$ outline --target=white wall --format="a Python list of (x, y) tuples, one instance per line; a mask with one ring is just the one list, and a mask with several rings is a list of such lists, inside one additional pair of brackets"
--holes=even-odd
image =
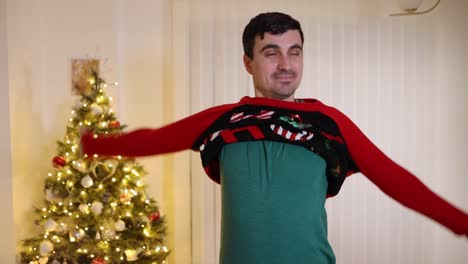
[[(468, 37), (465, 31), (468, 21), (464, 15), (468, 9), (463, 0), (443, 1), (436, 11), (424, 16), (391, 18), (387, 16), (396, 6), (385, 0), (283, 1), (222, 1), (208, 0), (110, 1), (9, 0), (7, 17), (8, 69), (9, 84), (15, 229), (17, 240), (26, 237), (32, 229), (31, 206), (41, 199), (43, 178), (50, 169), (50, 159), (55, 153), (55, 140), (62, 137), (74, 98), (70, 94), (70, 58), (96, 56), (106, 60), (103, 74), (109, 82), (117, 81), (121, 84), (107, 91), (115, 98), (115, 109), (122, 122), (133, 128), (144, 126), (159, 126), (213, 105), (236, 101), (243, 95), (252, 94), (252, 85), (242, 66), (241, 32), (249, 19), (260, 11), (275, 10), (288, 12), (301, 21), (305, 35), (305, 60), (304, 79), (299, 91), (300, 97), (315, 97), (340, 109), (349, 115), (383, 151), (414, 173), (432, 189), (461, 208), (468, 209), (467, 180), (465, 176), (468, 141), (464, 136), (468, 131), (467, 112), (468, 84)], [(465, 240), (459, 239), (437, 224), (404, 208), (384, 195), (361, 174), (348, 179), (339, 196), (327, 201), (330, 240), (340, 263), (463, 263), (468, 257)], [(168, 219), (169, 231), (169, 246), (174, 250), (169, 263), (216, 264), (219, 248), (220, 188), (211, 182), (202, 171), (198, 154), (183, 153), (143, 159), (142, 163), (150, 174), (147, 179), (150, 194), (157, 199)]]
[[(172, 55), (172, 25), (177, 25), (178, 20), (172, 21), (172, 6), (177, 2), (142, 0), (136, 4), (132, 1), (70, 1), (50, 0), (44, 1), (16, 0), (8, 2), (9, 85), (12, 129), (12, 162), (14, 181), (15, 228), (18, 240), (28, 237), (34, 229), (32, 218), (33, 206), (40, 204), (42, 197), (43, 181), (47, 173), (52, 170), (50, 160), (56, 153), (56, 140), (63, 138), (67, 121), (76, 98), (71, 93), (70, 62), (71, 58), (87, 58), (96, 57), (101, 59), (101, 74), (110, 83), (119, 82), (119, 87), (110, 86), (107, 91), (114, 99), (114, 108), (120, 121), (132, 128), (144, 126), (159, 126), (187, 113), (188, 106), (173, 108), (174, 96), (184, 94), (189, 87), (177, 79), (180, 89), (173, 89), (172, 77), (175, 66), (187, 65), (182, 58), (175, 62)], [(139, 160), (149, 173), (147, 179), (149, 194), (157, 200), (168, 222), (168, 247), (174, 250), (170, 257), (170, 263), (189, 263), (191, 258), (190, 189), (188, 153), (172, 156), (147, 158)], [(176, 166), (172, 159), (185, 160), (186, 165)]]

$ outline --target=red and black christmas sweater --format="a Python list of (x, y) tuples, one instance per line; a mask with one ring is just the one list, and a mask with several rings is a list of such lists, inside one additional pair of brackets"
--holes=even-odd
[(321, 156), (327, 163), (326, 173), (328, 182), (327, 196), (333, 196), (338, 193), (346, 177), (357, 172), (361, 172), (385, 193), (408, 208), (415, 210), (431, 218), (450, 229), (456, 234), (468, 236), (468, 215), (434, 193), (412, 174), (389, 158), (370, 141), (348, 117), (336, 109), (326, 105), (315, 99), (304, 99), (293, 102), (280, 101), (272, 99), (244, 97), (237, 103), (217, 106), (200, 112), (168, 125), (154, 129), (140, 129), (115, 136), (100, 136), (96, 138), (88, 134), (81, 138), (82, 152), (89, 155), (95, 154), (104, 155), (119, 155), (132, 157), (154, 155), (190, 149), (200, 152), (203, 166), (208, 176), (216, 182), (220, 184), (220, 175), (218, 157), (223, 145), (243, 141), (268, 140), (285, 142), (302, 146)]

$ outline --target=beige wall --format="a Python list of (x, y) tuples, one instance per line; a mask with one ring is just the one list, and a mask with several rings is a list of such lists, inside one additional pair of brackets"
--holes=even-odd
[[(252, 94), (252, 85), (242, 66), (240, 34), (247, 21), (260, 11), (277, 10), (288, 12), (301, 21), (306, 37), (304, 79), (299, 92), (300, 97), (315, 97), (340, 109), (350, 116), (378, 146), (395, 160), (414, 173), (432, 189), (462, 208), (468, 210), (466, 150), (468, 146), (467, 134), (468, 64), (467, 7), (463, 0), (444, 1), (436, 11), (425, 16), (391, 18), (387, 16), (396, 7), (387, 0), (284, 1), (146, 0), (136, 1), (62, 1), (2, 0), (8, 3), (6, 16), (0, 16), (0, 25), (7, 25), (7, 39), (2, 41), (0, 33), (0, 58), (8, 43), (8, 63), (0, 65), (0, 74), (8, 74), (8, 89), (0, 90), (4, 104), (11, 111), (0, 111), (10, 119), (11, 139), (2, 133), (0, 141), (11, 144), (13, 189), (8, 189), (8, 177), (2, 178), (2, 196), (13, 192), (13, 199), (2, 201), (8, 206), (14, 205), (15, 238), (19, 240), (29, 235), (33, 228), (31, 208), (41, 200), (44, 175), (51, 169), (50, 160), (55, 153), (55, 141), (63, 136), (74, 98), (70, 92), (70, 58), (99, 56), (103, 61), (104, 77), (110, 82), (118, 81), (121, 85), (107, 89), (113, 97), (118, 117), (131, 128), (146, 126), (159, 126), (213, 105), (236, 101), (243, 95)], [(339, 196), (327, 201), (330, 240), (340, 263), (463, 263), (467, 258), (466, 243), (435, 223), (402, 207), (384, 195), (361, 174), (348, 179)], [(198, 154), (186, 151), (173, 155), (141, 159), (148, 173), (149, 193), (158, 200), (168, 219), (169, 231), (169, 246), (174, 250), (169, 263), (215, 264), (219, 248), (220, 189), (203, 174)], [(9, 149), (2, 144), (1, 155), (10, 158)]]
[(11, 150), (9, 97), (8, 80), (7, 41), (7, 21), (6, 16), (7, 0), (0, 0), (0, 119), (2, 123), (0, 131), (0, 167), (2, 171), (0, 177), (0, 205), (2, 216), (0, 219), (0, 234), (2, 234), (0, 241), (0, 263), (15, 263), (15, 236), (13, 218), (13, 180), (11, 166)]

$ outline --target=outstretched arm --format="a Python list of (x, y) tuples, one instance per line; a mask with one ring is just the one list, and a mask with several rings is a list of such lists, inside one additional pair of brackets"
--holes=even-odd
[(336, 120), (353, 159), (363, 174), (368, 178), (385, 193), (408, 208), (415, 210), (433, 219), (451, 230), (456, 234), (461, 235), (468, 236), (468, 214), (452, 205), (433, 192), (411, 173), (393, 161), (374, 145), (352, 121), (336, 109), (331, 108), (327, 110), (328, 114)]
[(205, 130), (220, 116), (228, 110), (232, 108), (232, 105), (224, 105), (211, 108), (190, 116), (178, 121), (162, 127), (154, 129), (145, 128), (136, 130), (118, 135), (93, 137), (91, 134), (84, 134), (81, 139), (81, 153), (89, 155), (97, 154), (100, 155), (109, 156), (120, 155), (130, 157), (144, 156), (161, 154), (175, 152), (183, 150), (190, 149), (201, 133)]

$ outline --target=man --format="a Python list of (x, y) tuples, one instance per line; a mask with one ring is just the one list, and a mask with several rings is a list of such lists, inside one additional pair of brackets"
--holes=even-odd
[(327, 220), (324, 206), (326, 198), (338, 193), (346, 176), (361, 171), (384, 192), (404, 205), (437, 221), (459, 235), (468, 236), (468, 215), (440, 198), (421, 183), (417, 178), (384, 155), (343, 113), (314, 99), (296, 99), (294, 95), (301, 81), (303, 62), (303, 35), (299, 22), (284, 13), (263, 13), (253, 18), (246, 27), (243, 34), (245, 69), (252, 75), (256, 98), (244, 97), (237, 103), (214, 107), (158, 129), (142, 129), (114, 137), (99, 137), (95, 140), (90, 134), (82, 137), (82, 150), (88, 154), (139, 156), (159, 154), (178, 151), (190, 148), (200, 152), (204, 169), (213, 180), (221, 184), (222, 196), (222, 219), (220, 264), (294, 263), (335, 263), (335, 256), (327, 238)]

